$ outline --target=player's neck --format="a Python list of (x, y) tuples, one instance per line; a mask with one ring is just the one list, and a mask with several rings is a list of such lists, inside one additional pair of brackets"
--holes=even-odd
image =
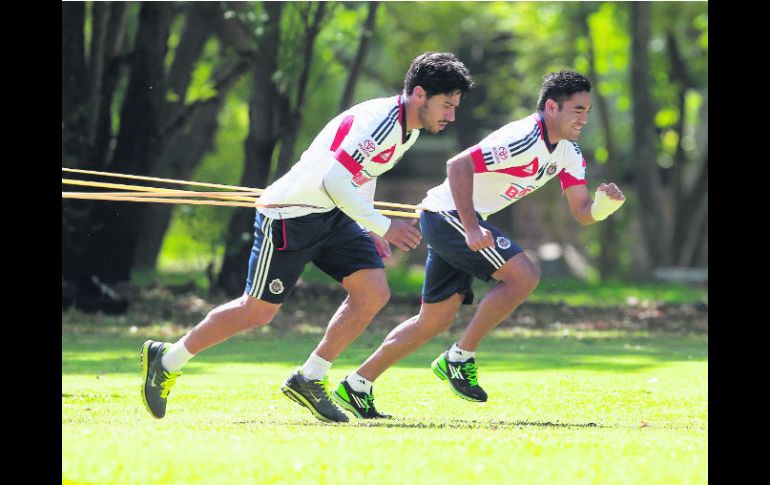
[(405, 94), (402, 94), (402, 98), (404, 105), (406, 125), (405, 130), (407, 133), (414, 129), (418, 129), (422, 128), (418, 115), (419, 109), (411, 100), (410, 97)]
[(552, 120), (550, 120), (540, 111), (538, 111), (538, 114), (543, 123), (544, 135), (544, 140), (549, 150), (549, 151), (553, 151), (558, 143), (561, 139), (556, 132), (552, 122)]

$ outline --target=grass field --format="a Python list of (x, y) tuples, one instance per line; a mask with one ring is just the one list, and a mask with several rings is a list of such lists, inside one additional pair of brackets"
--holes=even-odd
[[(477, 356), (481, 383), (490, 395), (488, 403), (469, 403), (458, 398), (428, 369), (432, 359), (452, 342), (455, 335), (442, 335), (384, 374), (375, 384), (378, 410), (397, 416), (392, 420), (371, 422), (352, 419), (349, 424), (323, 424), (282, 394), (279, 386), (316, 345), (319, 335), (249, 332), (208, 350), (189, 362), (171, 394), (166, 418), (157, 421), (146, 412), (140, 396), (139, 347), (146, 338), (160, 338), (163, 328), (128, 329), (103, 327), (62, 328), (62, 482), (103, 484), (380, 483), (384, 484), (505, 483), (530, 484), (704, 484), (708, 482), (708, 337), (704, 335), (580, 332), (560, 333), (503, 328), (487, 338)], [(369, 330), (353, 344), (336, 363), (329, 374), (334, 385), (352, 370), (381, 342), (384, 332)], [(179, 335), (166, 334), (167, 341)]]

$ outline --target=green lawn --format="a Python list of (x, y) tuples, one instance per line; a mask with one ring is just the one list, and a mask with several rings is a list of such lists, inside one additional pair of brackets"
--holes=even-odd
[[(481, 383), (490, 395), (489, 403), (469, 403), (458, 398), (429, 370), (430, 361), (453, 341), (453, 335), (442, 335), (384, 374), (375, 384), (378, 409), (396, 415), (394, 420), (373, 422), (351, 419), (350, 424), (323, 424), (282, 394), (279, 386), (316, 345), (319, 335), (250, 332), (214, 347), (190, 361), (171, 394), (166, 418), (157, 421), (146, 412), (140, 397), (139, 347), (151, 333), (93, 328), (86, 332), (64, 328), (62, 336), (62, 483), (124, 484), (359, 483), (405, 484), (486, 483), (548, 484), (704, 484), (708, 482), (708, 336), (630, 333), (572, 332), (568, 335), (512, 329), (499, 330), (486, 340), (477, 356)], [(334, 384), (352, 370), (383, 340), (383, 331), (368, 331), (343, 354), (329, 373)]]

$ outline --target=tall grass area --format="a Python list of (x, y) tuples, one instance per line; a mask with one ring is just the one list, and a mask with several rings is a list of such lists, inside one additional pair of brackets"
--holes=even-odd
[[(567, 336), (512, 329), (493, 332), (478, 354), (479, 380), (491, 397), (487, 403), (471, 403), (460, 399), (429, 370), (430, 362), (458, 336), (441, 335), (386, 372), (374, 385), (378, 409), (395, 417), (386, 421), (356, 420), (343, 424), (323, 424), (283, 395), (279, 386), (306, 357), (320, 338), (316, 334), (250, 332), (205, 351), (189, 362), (170, 395), (167, 416), (160, 421), (150, 416), (141, 402), (138, 351), (145, 338), (159, 338), (160, 328), (114, 329), (96, 327), (88, 331), (62, 331), (62, 483), (136, 484), (333, 483), (348, 481), (374, 484), (515, 483), (526, 484), (708, 484), (708, 345), (707, 336), (580, 332)], [(385, 332), (366, 332), (336, 361), (329, 374), (333, 385), (350, 372), (381, 342)]]

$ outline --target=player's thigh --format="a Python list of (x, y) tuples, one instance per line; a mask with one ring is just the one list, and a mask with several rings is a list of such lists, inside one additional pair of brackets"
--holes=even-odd
[[(470, 304), (473, 300), (472, 282), (473, 275), (455, 266), (438, 254), (434, 248), (429, 245), (425, 268), (425, 273), (422, 290), (422, 299), (423, 309), (428, 305), (438, 304), (458, 295), (460, 304)], [(437, 310), (445, 306), (434, 307)]]
[(540, 271), (536, 264), (523, 252), (520, 252), (510, 259), (497, 271), (492, 275), (496, 280), (514, 284), (522, 287), (527, 288), (531, 291), (536, 287), (540, 279)]
[(384, 273), (384, 265), (377, 251), (373, 241), (364, 230), (344, 213), (340, 213), (334, 222), (335, 226), (332, 235), (325, 241), (313, 261), (317, 267), (340, 283), (347, 289), (356, 289), (365, 284), (373, 285), (378, 292), (387, 287), (387, 280)]
[(313, 257), (315, 250), (311, 231), (307, 230), (306, 225), (296, 219), (277, 220), (266, 217), (258, 213), (255, 224), (254, 240), (249, 259), (245, 290), (245, 294), (258, 300), (262, 300), (274, 304), (281, 304), (288, 298), (305, 266)]
[(494, 246), (475, 251), (469, 248), (466, 241), (466, 232), (456, 211), (443, 211), (436, 213), (423, 213), (421, 220), (421, 226), (424, 238), (435, 253), (452, 266), (483, 281), (489, 281), (493, 278), (493, 274), (500, 270), (508, 261), (518, 254), (523, 252), (521, 248), (510, 240), (502, 231), (483, 220), (479, 219), (479, 224), (491, 232), (495, 242)]

